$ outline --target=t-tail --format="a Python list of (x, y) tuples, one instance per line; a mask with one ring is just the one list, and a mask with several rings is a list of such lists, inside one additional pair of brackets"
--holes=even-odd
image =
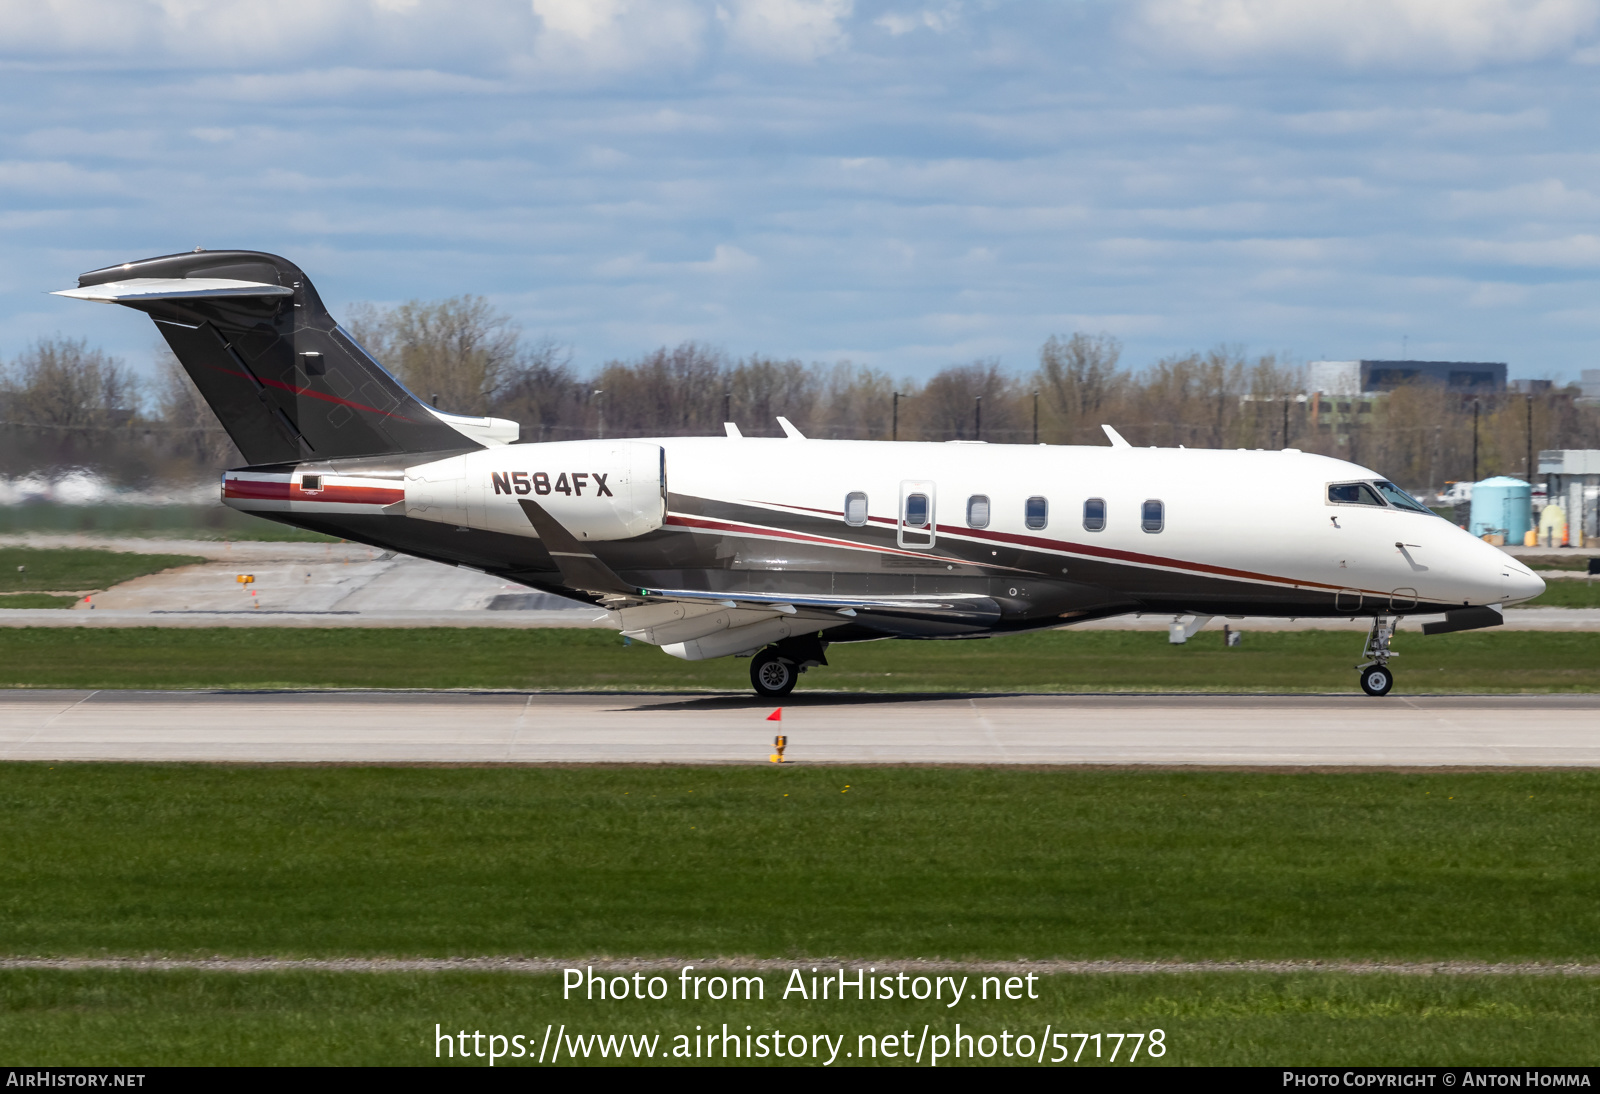
[(126, 306), (148, 313), (249, 464), (268, 465), (347, 458), (469, 450), (515, 441), (518, 428), (514, 422), (442, 413), (424, 404), (362, 349), (331, 317), (307, 276), (291, 262), (268, 253), (230, 250), (184, 253), (129, 262), (81, 274), (77, 288), (56, 295)]

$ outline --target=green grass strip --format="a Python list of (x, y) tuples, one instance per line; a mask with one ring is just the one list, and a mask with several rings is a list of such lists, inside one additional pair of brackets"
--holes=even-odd
[(0, 766), (0, 936), (10, 954), (212, 956), (714, 955), (789, 958), (841, 954), (966, 959), (1594, 961), (1600, 953), (1600, 864), (1592, 850), (1599, 772), (1280, 774), (867, 767), (409, 768), (23, 764)]
[(221, 505), (69, 505), (41, 502), (0, 507), (0, 535), (34, 534), (72, 534), (137, 538), (210, 540), (338, 542), (334, 537), (299, 529)]
[(133, 578), (180, 566), (202, 563), (207, 559), (188, 555), (128, 553), (97, 549), (67, 548), (0, 548), (0, 593), (92, 589), (105, 589)]
[(59, 595), (39, 593), (0, 593), (0, 609), (70, 609), (80, 598), (75, 595)]
[(1547, 582), (1545, 593), (1532, 600), (1511, 607), (1518, 608), (1557, 607), (1566, 608), (1591, 608), (1600, 607), (1600, 579), (1554, 579)]
[[(719, 689), (741, 691), (749, 688), (747, 660), (680, 661), (644, 644), (625, 645), (616, 633), (594, 629), (0, 628), (0, 687), (65, 688), (294, 688)], [(1186, 645), (1172, 646), (1161, 632), (1085, 631), (1037, 633), (984, 640), (933, 642), (896, 641), (835, 645), (828, 650), (829, 667), (812, 669), (801, 679), (801, 692), (814, 688), (883, 692), (968, 691), (1103, 692), (1107, 691), (1350, 692), (1364, 636), (1353, 632), (1245, 632), (1243, 647), (1225, 648), (1220, 632), (1203, 631)], [(1403, 629), (1396, 641), (1397, 693), (1600, 691), (1600, 632), (1474, 632), (1428, 637)]]
[[(910, 1031), (913, 1056), (926, 1024), (932, 1037), (974, 1036), (961, 1061), (946, 1057), (939, 1066), (967, 1065), (981, 1048), (993, 1054), (983, 1065), (1039, 1066), (1017, 1055), (1016, 1037), (1027, 1035), (1036, 1054), (1048, 1030), (1045, 1060), (1063, 1067), (1232, 1065), (1375, 1066), (1595, 1065), (1600, 1058), (1600, 983), (1549, 977), (1398, 977), (1319, 974), (1043, 977), (1034, 985), (1038, 1000), (964, 1001), (953, 1009), (931, 1002), (781, 999), (785, 977), (767, 973), (765, 1000), (729, 1002), (563, 1000), (561, 977), (482, 974), (0, 972), (0, 1056), (19, 1066), (324, 1065), (486, 1066), (491, 1033), (524, 1055), (497, 1060), (497, 1066), (529, 1065), (563, 1033), (561, 1063), (617, 1065), (599, 1050), (631, 1035), (621, 1064), (810, 1064), (819, 1033), (832, 1039), (837, 1065), (907, 1066), (904, 1054), (883, 1055), (884, 1041)], [(808, 1049), (806, 1058), (721, 1058), (723, 1025), (736, 1040), (778, 1032)], [(1146, 1042), (1076, 1039), (1073, 1033), (1145, 1033)], [(694, 1058), (695, 1036), (717, 1032), (717, 1056)], [(1161, 1029), (1164, 1055), (1149, 1057), (1148, 1034)], [(466, 1033), (464, 1060), (459, 1037), (442, 1043), (437, 1033)], [(654, 1056), (636, 1060), (634, 1046), (654, 1048)]]

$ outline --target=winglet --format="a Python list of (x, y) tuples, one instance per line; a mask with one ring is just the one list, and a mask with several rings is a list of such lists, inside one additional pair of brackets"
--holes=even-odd
[(738, 439), (742, 438), (742, 434), (736, 423), (730, 422), (724, 422), (724, 427), (726, 436), (731, 439)]
[(1112, 447), (1132, 447), (1129, 442), (1118, 433), (1114, 428), (1107, 424), (1102, 424), (1102, 428), (1108, 437)]
[(637, 596), (639, 590), (628, 585), (586, 546), (544, 509), (531, 499), (519, 498), (518, 502), (560, 571), (563, 581), (568, 587), (597, 594), (620, 594)]
[(776, 419), (788, 439), (793, 440), (803, 440), (808, 439), (785, 417), (779, 415)]

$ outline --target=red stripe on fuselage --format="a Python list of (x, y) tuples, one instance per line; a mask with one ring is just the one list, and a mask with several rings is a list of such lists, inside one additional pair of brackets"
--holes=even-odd
[(225, 481), (224, 497), (248, 500), (274, 500), (322, 503), (385, 505), (404, 500), (403, 488), (391, 488), (330, 484), (315, 492), (308, 493), (286, 480), (251, 480), (229, 479)]
[[(1295, 579), (1251, 571), (1110, 548), (1051, 540), (1045, 538), (947, 525), (936, 525), (937, 533), (1090, 557), (1289, 586), (1337, 591), (1350, 587), (1303, 579)], [(842, 519), (840, 511), (773, 503), (757, 503), (778, 508), (827, 515)], [(896, 522), (894, 518), (868, 517), (871, 522), (894, 526)], [(1390, 593), (1363, 589), (1351, 589), (1365, 594), (1386, 596)]]
[(876, 553), (918, 558), (933, 558), (951, 562), (960, 562), (964, 560), (920, 552), (891, 549), (849, 540), (817, 536), (769, 526), (722, 521), (676, 514), (669, 514), (664, 523), (671, 525), (730, 532), (748, 535), (761, 535)]

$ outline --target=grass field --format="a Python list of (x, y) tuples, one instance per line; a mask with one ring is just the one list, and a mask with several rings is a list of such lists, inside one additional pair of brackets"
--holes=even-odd
[[(1600, 951), (1600, 870), (1590, 849), (1599, 772), (1279, 774), (912, 768), (386, 768), (27, 764), (0, 767), (0, 928), (13, 955), (626, 955), (774, 957), (808, 972), (832, 954), (850, 958), (1335, 959), (1592, 962)], [(549, 1023), (574, 1034), (694, 1035), (696, 1027), (846, 1036), (841, 1052), (860, 1049), (860, 1034), (1018, 1033), (1164, 1031), (1168, 1055), (1145, 1064), (1592, 1064), (1600, 1057), (1600, 982), (1559, 976), (1410, 976), (1304, 972), (1043, 976), (1034, 999), (959, 1003), (783, 1000), (788, 974), (768, 969), (760, 1002), (563, 1000), (557, 976), (498, 973), (224, 972), (0, 969), (0, 1057), (19, 1064), (462, 1063), (435, 1059), (434, 1028), (519, 1034), (536, 1045)]]
[(1565, 552), (1557, 552), (1547, 555), (1527, 555), (1517, 556), (1520, 562), (1534, 570), (1586, 571), (1588, 564), (1588, 556), (1580, 554), (1576, 555)]
[[(748, 661), (728, 658), (702, 662), (681, 662), (644, 643), (627, 645), (613, 632), (577, 629), (17, 628), (0, 630), (0, 686), (94, 688), (251, 688), (306, 687), (582, 689), (668, 688), (745, 690), (748, 686)], [(1185, 645), (1171, 646), (1162, 632), (1063, 631), (962, 642), (889, 641), (831, 646), (828, 666), (802, 676), (800, 693), (813, 688), (882, 691), (1351, 691), (1363, 636), (1353, 632), (1246, 632), (1242, 648), (1224, 648), (1220, 633), (1203, 632)], [(1473, 632), (1427, 637), (1403, 630), (1397, 640), (1397, 692), (1600, 691), (1600, 632)]]
[(47, 549), (0, 547), (0, 607), (49, 607), (70, 605), (76, 597), (55, 598), (59, 603), (38, 602), (41, 595), (50, 592), (102, 590), (137, 577), (175, 567), (205, 562), (204, 558), (187, 555), (130, 553), (88, 548)]
[(1546, 592), (1534, 599), (1511, 607), (1518, 608), (1559, 607), (1566, 608), (1591, 608), (1600, 607), (1600, 579), (1560, 579), (1547, 581)]
[[(1135, 1042), (1100, 1041), (1101, 1066), (1289, 1065), (1594, 1065), (1600, 1057), (1600, 987), (1593, 980), (1550, 977), (1416, 977), (1324, 974), (1043, 977), (1034, 1002), (965, 1001), (954, 1010), (912, 1002), (805, 1002), (779, 999), (786, 977), (768, 972), (764, 1002), (562, 1001), (560, 977), (483, 974), (36, 972), (0, 971), (0, 1058), (30, 1066), (86, 1062), (104, 1065), (485, 1065), (485, 1058), (444, 1057), (434, 1029), (522, 1036), (535, 1059), (550, 1024), (589, 1046), (588, 1064), (604, 1063), (590, 1038), (593, 1034), (655, 1036), (656, 1063), (671, 1052), (678, 1034), (693, 1038), (697, 1028), (807, 1036), (830, 1034), (839, 1052), (834, 1067), (860, 1063), (862, 1034), (891, 1035), (910, 1029), (916, 1047), (924, 1023), (940, 1034), (1024, 1034), (1038, 1042), (1047, 1030), (1069, 1034), (1045, 1053), (1052, 1063), (1061, 1052), (1081, 1054), (1077, 1066), (1096, 1066), (1094, 1042), (1071, 1039), (1070, 1033), (1163, 1031), (1164, 1055), (1152, 1058)], [(501, 1066), (531, 1063), (527, 1056), (499, 1060)], [(989, 1064), (1024, 1064), (996, 1055)], [(906, 1063), (877, 1056), (880, 1066)], [(768, 1056), (757, 1064), (791, 1063)]]
[(51, 503), (30, 503), (21, 505), (0, 506), (0, 535), (35, 533), (178, 539), (337, 542), (334, 538), (298, 529), (217, 504), (154, 506), (118, 505), (66, 505)]
[(424, 955), (560, 954), (1191, 959), (1593, 960), (1600, 955), (1600, 864), (1592, 850), (1597, 773), (1292, 774), (1057, 771), (939, 768), (406, 768), (28, 764), (0, 768), (0, 935), (19, 954)]

